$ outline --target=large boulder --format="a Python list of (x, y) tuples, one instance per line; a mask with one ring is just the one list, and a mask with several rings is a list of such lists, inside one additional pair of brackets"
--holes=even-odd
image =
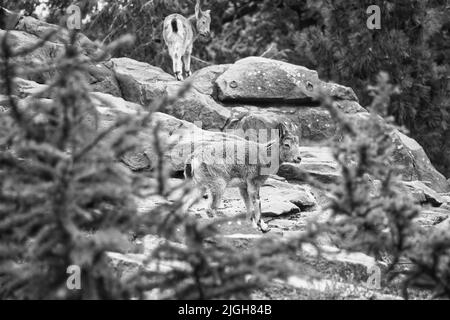
[(445, 177), (439, 172), (435, 168), (432, 164), (423, 148), (413, 139), (398, 131), (394, 132), (393, 140), (395, 144), (394, 157), (394, 161), (403, 165), (402, 175), (404, 179), (409, 181), (420, 180), (436, 191), (441, 192), (445, 192), (449, 191), (449, 184)]
[[(231, 137), (223, 133), (203, 130), (196, 126), (190, 122), (178, 119), (170, 115), (159, 112), (154, 112), (151, 116), (147, 128), (141, 129), (136, 137), (138, 144), (137, 149), (128, 153), (121, 159), (127, 166), (133, 170), (138, 171), (149, 169), (154, 169), (157, 162), (157, 153), (155, 149), (155, 138), (154, 129), (158, 124), (159, 128), (157, 139), (163, 148), (164, 163), (167, 169), (174, 171), (182, 171), (186, 160), (196, 147), (213, 142), (222, 141)], [(104, 130), (110, 127), (122, 116), (135, 116), (144, 115), (147, 111), (141, 105), (127, 101), (122, 98), (106, 94), (96, 92), (91, 94), (98, 111), (98, 131)], [(112, 134), (112, 139), (115, 134), (120, 134), (120, 132)]]
[[(141, 105), (127, 101), (122, 98), (103, 93), (95, 92), (91, 96), (96, 107), (98, 119), (91, 119), (97, 121), (97, 131), (103, 131), (113, 126), (120, 117), (137, 116), (145, 114), (145, 110)], [(138, 143), (138, 147), (134, 150), (126, 153), (120, 160), (133, 171), (140, 171), (153, 168), (156, 162), (150, 162), (150, 159), (146, 156), (145, 151), (153, 148), (154, 136), (149, 123), (149, 130), (140, 130), (135, 138)], [(163, 130), (167, 130), (167, 135), (171, 134), (170, 130), (174, 130), (175, 126), (179, 125), (179, 121), (173, 117), (173, 127), (166, 122), (162, 126)], [(165, 116), (156, 112), (153, 116), (156, 122), (161, 116), (161, 123)], [(109, 138), (114, 139), (116, 135), (122, 134), (116, 131)], [(154, 126), (155, 122), (149, 122)]]
[[(17, 62), (20, 67), (40, 67), (52, 64), (54, 60), (62, 55), (64, 51), (64, 45), (52, 42), (47, 42), (39, 47), (28, 55), (14, 58), (13, 61)], [(19, 50), (32, 47), (40, 40), (37, 36), (21, 31), (11, 30), (8, 34), (8, 42), (15, 50)], [(46, 70), (41, 72), (29, 74), (26, 78), (40, 83), (44, 83), (55, 76), (56, 72), (55, 70)], [(0, 29), (0, 39), (7, 33)]]
[(359, 101), (351, 88), (345, 87), (337, 84), (329, 83), (320, 80), (316, 71), (310, 70), (304, 67), (283, 62), (259, 57), (250, 57), (238, 61), (226, 70), (216, 81), (219, 92), (219, 100), (229, 102), (237, 101), (250, 103), (254, 102), (258, 103), (279, 102), (302, 103), (312, 103), (315, 99), (315, 92), (319, 90), (328, 94), (338, 99), (344, 100)]
[[(69, 42), (70, 38), (70, 34), (68, 30), (60, 27), (56, 25), (47, 23), (38, 19), (28, 16), (22, 16), (15, 27), (15, 29), (37, 37), (42, 39), (51, 33), (54, 33), (47, 44), (59, 46), (63, 45)], [(103, 62), (91, 63), (88, 67), (88, 80), (91, 86), (92, 91), (107, 93), (117, 96), (121, 96), (121, 92), (113, 71), (112, 70), (112, 63), (109, 61), (101, 61)], [(89, 39), (88, 37), (81, 33), (77, 33), (75, 43), (76, 46), (81, 49), (82, 54), (88, 57), (95, 58), (100, 57), (103, 53), (99, 45)], [(54, 55), (48, 58), (53, 59)], [(62, 53), (60, 50), (57, 55)]]
[[(279, 202), (288, 202), (295, 205), (302, 211), (306, 209), (310, 210), (314, 208), (317, 204), (316, 199), (310, 187), (306, 185), (299, 185), (273, 179), (268, 179), (265, 185), (267, 189), (265, 200), (276, 203)], [(268, 210), (264, 211), (268, 213)], [(273, 214), (277, 215), (275, 212)]]
[[(335, 122), (330, 114), (325, 108), (320, 107), (282, 105), (272, 105), (261, 107), (249, 105), (236, 105), (232, 109), (235, 118), (241, 121), (235, 122), (228, 128), (235, 129), (254, 130), (275, 128), (281, 122), (288, 122), (293, 125), (293, 133), (299, 136), (301, 145), (308, 145), (321, 142), (340, 134)], [(355, 101), (342, 100), (337, 102), (337, 106), (344, 112), (355, 118), (359, 118), (361, 114), (368, 112)]]
[[(394, 150), (392, 162), (398, 164), (403, 164), (401, 171), (399, 173), (406, 186), (410, 189), (412, 193), (419, 202), (426, 202), (435, 205), (440, 205), (446, 201), (438, 193), (448, 191), (448, 184), (444, 177), (431, 166), (425, 167), (428, 157), (423, 157), (419, 158), (411, 155), (405, 152), (406, 145), (400, 145)], [(291, 180), (304, 180), (307, 174), (315, 178), (324, 183), (334, 182), (340, 177), (340, 169), (333, 157), (331, 149), (327, 147), (309, 146), (304, 146), (300, 148), (302, 156), (302, 162), (299, 164), (283, 164), (280, 168), (279, 175)]]
[(110, 94), (118, 97), (122, 97), (121, 89), (119, 86), (118, 82), (112, 69), (112, 62), (108, 61), (102, 62), (89, 64), (88, 69), (88, 81), (90, 85), (91, 90), (95, 92), (100, 92)]
[[(155, 100), (166, 96), (173, 97), (177, 95), (183, 85), (179, 82), (175, 81), (174, 77), (166, 73), (161, 69), (148, 64), (139, 62), (126, 58), (119, 58), (117, 59), (112, 59), (113, 67), (121, 88), (123, 96), (126, 100), (138, 103), (142, 105), (149, 105)], [(216, 102), (212, 97), (197, 90), (195, 86), (190, 89), (174, 103), (166, 106), (160, 111), (190, 122), (199, 121), (203, 129), (219, 129), (223, 128), (231, 116), (231, 111)], [(198, 88), (203, 89), (199, 81), (197, 81)]]
[[(232, 115), (231, 111), (216, 102), (211, 96), (203, 94), (192, 88), (173, 103), (163, 107), (160, 111), (190, 122), (197, 122), (197, 125), (206, 130), (212, 129), (219, 130), (223, 129), (229, 121)], [(182, 86), (178, 84), (167, 86), (166, 93), (169, 97), (176, 97)]]
[(445, 203), (446, 199), (438, 193), (420, 181), (404, 181), (403, 183), (411, 192), (416, 201), (421, 204), (428, 203), (434, 206), (438, 207)]
[(217, 78), (223, 74), (231, 65), (227, 64), (222, 65), (215, 65), (206, 67), (197, 71), (188, 79), (192, 84), (195, 89), (201, 93), (209, 95), (213, 97), (217, 100), (218, 95), (216, 83)]
[(50, 98), (50, 97), (49, 93), (45, 91), (48, 87), (48, 86), (44, 84), (40, 84), (34, 81), (20, 78), (16, 78), (15, 81), (15, 85), (13, 88), (13, 93), (20, 98), (25, 98), (32, 95), (33, 96), (43, 98)]
[(122, 98), (114, 96), (100, 92), (94, 92), (90, 94), (99, 115), (99, 120), (98, 129), (102, 130), (106, 129), (112, 125), (122, 116), (136, 116), (145, 113), (144, 109), (141, 105), (131, 102), (127, 101)]
[[(15, 85), (13, 89), (13, 93), (20, 98), (25, 98), (32, 95), (35, 97), (44, 98), (51, 98), (48, 91), (45, 90), (49, 87), (46, 84), (38, 83), (32, 80), (29, 80), (17, 77), (15, 80)], [(105, 77), (96, 84), (90, 86), (91, 91), (96, 92), (100, 92), (106, 94), (110, 94), (116, 96), (121, 96), (113, 93), (117, 93), (118, 88), (115, 87), (113, 83), (108, 80), (109, 79), (113, 80), (114, 78)], [(98, 72), (101, 69), (95, 69), (94, 73)], [(91, 79), (89, 74), (88, 79), (89, 80)], [(101, 78), (100, 74), (99, 76), (100, 80)]]
[(270, 130), (278, 129), (277, 128), (280, 123), (286, 124), (291, 133), (301, 136), (301, 132), (300, 128), (284, 113), (262, 110), (256, 108), (244, 109), (243, 107), (233, 108), (233, 119), (227, 127), (226, 132), (241, 136), (257, 142), (261, 133), (266, 134), (269, 139), (271, 136)]
[(227, 132), (233, 132), (239, 135), (248, 137), (257, 142), (257, 135), (262, 131), (276, 129), (280, 123), (284, 123), (292, 133), (300, 138), (300, 145), (305, 146), (317, 144), (322, 142), (339, 134), (339, 130), (328, 111), (320, 107), (303, 107), (281, 106), (279, 108), (273, 107), (264, 108), (252, 106), (241, 106), (232, 108), (233, 112), (233, 118), (239, 121), (232, 120), (229, 126), (227, 126)]
[[(56, 43), (63, 44), (68, 43), (71, 35), (69, 31), (56, 25), (47, 23), (43, 21), (30, 16), (22, 16), (18, 22), (15, 27), (16, 30), (22, 31), (40, 38), (44, 38), (51, 33), (54, 33), (49, 40)], [(81, 33), (77, 33), (76, 36), (75, 43), (82, 51), (86, 55), (90, 57), (98, 57), (103, 54), (98, 45), (91, 41), (88, 37)]]
[(175, 78), (165, 72), (160, 68), (152, 66), (146, 63), (127, 58), (115, 58), (111, 60), (112, 64), (112, 68), (120, 85), (122, 96), (126, 100), (144, 105), (151, 104), (154, 100), (163, 97), (168, 83), (175, 81)]
[(2, 7), (0, 7), (0, 29), (7, 30), (11, 30), (15, 28), (21, 17), (21, 14), (19, 13), (8, 10)]
[(340, 176), (340, 169), (337, 163), (334, 159), (331, 150), (326, 147), (319, 147), (301, 147), (300, 149), (302, 160), (300, 164), (288, 163), (282, 164), (278, 173), (281, 176), (291, 181), (305, 181), (309, 176), (323, 183), (333, 183), (337, 181)]
[[(87, 70), (88, 81), (91, 86), (91, 91), (98, 91), (115, 95), (120, 97), (121, 93), (112, 69), (112, 64), (109, 62), (90, 63)], [(54, 64), (55, 60), (64, 54), (65, 49), (62, 43), (48, 41), (27, 55), (12, 59), (22, 67), (40, 67)], [(33, 34), (23, 31), (13, 30), (9, 32), (8, 40), (11, 46), (18, 50), (32, 47), (38, 42), (40, 38)], [(29, 80), (42, 84), (54, 78), (57, 72), (54, 68), (37, 73), (29, 73), (22, 76)], [(4, 35), (6, 31), (0, 30), (0, 38)]]

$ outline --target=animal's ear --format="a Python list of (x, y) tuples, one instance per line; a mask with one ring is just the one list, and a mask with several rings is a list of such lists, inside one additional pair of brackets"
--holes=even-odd
[(210, 16), (211, 10), (207, 10), (203, 12), (205, 15)]
[(288, 133), (288, 131), (286, 125), (284, 123), (280, 123), (277, 127), (277, 128), (279, 132), (279, 137), (280, 141), (285, 139), (287, 137)]
[(276, 140), (274, 141), (272, 141), (266, 144), (266, 150), (267, 152), (271, 151), (270, 152), (272, 151), (272, 147), (276, 144)]

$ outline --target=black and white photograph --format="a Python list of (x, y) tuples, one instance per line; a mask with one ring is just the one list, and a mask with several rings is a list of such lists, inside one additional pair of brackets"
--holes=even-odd
[(450, 0), (0, 0), (0, 300), (144, 300), (155, 305), (170, 300), (161, 310), (181, 319), (241, 319), (244, 315), (259, 319), (279, 316), (283, 308), (277, 302), (378, 300), (450, 300)]

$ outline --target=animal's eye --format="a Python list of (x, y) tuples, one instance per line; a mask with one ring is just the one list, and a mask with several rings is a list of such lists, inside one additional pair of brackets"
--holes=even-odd
[(290, 148), (290, 144), (286, 144), (288, 143), (284, 144), (284, 147)]

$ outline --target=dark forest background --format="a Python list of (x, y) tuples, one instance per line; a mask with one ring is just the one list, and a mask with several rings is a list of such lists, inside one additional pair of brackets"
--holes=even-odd
[[(212, 64), (232, 63), (241, 58), (254, 55), (283, 60), (317, 70), (322, 79), (335, 82), (352, 87), (357, 93), (364, 107), (372, 100), (366, 89), (369, 83), (373, 83), (380, 69), (388, 72), (392, 82), (401, 88), (402, 93), (394, 98), (389, 111), (395, 118), (398, 124), (406, 127), (414, 138), (423, 146), (437, 168), (449, 178), (450, 172), (450, 5), (447, 0), (387, 0), (383, 1), (329, 0), (202, 0), (203, 7), (212, 10), (212, 25), (213, 39), (208, 42), (199, 42), (194, 49), (194, 70)], [(195, 0), (107, 0), (103, 1), (89, 0), (74, 1), (66, 0), (44, 0), (48, 8), (46, 20), (52, 23), (64, 24), (65, 10), (72, 3), (80, 6), (84, 20), (82, 31), (91, 38), (107, 44), (127, 33), (135, 34), (136, 40), (134, 47), (117, 52), (117, 56), (126, 56), (158, 66), (170, 72), (170, 63), (161, 35), (161, 23), (166, 15), (176, 12), (186, 15), (193, 14)], [(23, 10), (26, 15), (40, 14), (43, 1), (35, 0), (16, 1), (6, 0), (2, 5), (13, 10)], [(369, 30), (366, 26), (367, 17), (366, 8), (374, 4), (381, 6), (381, 30)]]

